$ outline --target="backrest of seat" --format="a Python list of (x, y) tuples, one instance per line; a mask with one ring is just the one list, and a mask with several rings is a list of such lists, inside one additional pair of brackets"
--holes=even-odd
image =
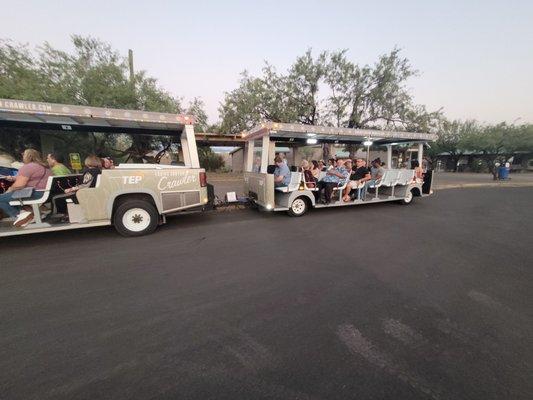
[(401, 169), (400, 171), (399, 169), (399, 176), (398, 174), (397, 184), (400, 185), (405, 185), (406, 176), (406, 172), (408, 172), (409, 171), (405, 169)]
[(298, 189), (302, 179), (302, 173), (298, 172), (291, 172), (291, 177), (290, 182), (288, 186), (288, 190), (291, 191), (296, 190)]
[(388, 183), (391, 176), (391, 171), (389, 170), (385, 170), (381, 178), (378, 183), (385, 185)]
[(398, 184), (401, 185), (406, 185), (410, 183), (413, 180), (414, 176), (414, 170), (401, 169), (400, 172), (401, 173)]
[(388, 173), (387, 174), (386, 180), (384, 183), (384, 185), (388, 186), (392, 186), (397, 184), (398, 180), (399, 180), (401, 171), (396, 169), (390, 169), (392, 170), (387, 170)]
[(47, 192), (49, 192), (51, 190), (53, 181), (54, 181), (54, 176), (50, 176), (47, 178), (47, 182), (45, 188), (43, 190)]
[(51, 195), (64, 194), (64, 190), (72, 187), (77, 185), (81, 183), (81, 179), (82, 175), (78, 174), (71, 174), (73, 175), (59, 176), (53, 176), (53, 183), (50, 192)]

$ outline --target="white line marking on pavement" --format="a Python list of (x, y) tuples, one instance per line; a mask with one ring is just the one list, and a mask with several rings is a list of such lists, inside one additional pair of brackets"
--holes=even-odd
[(338, 327), (337, 334), (339, 338), (348, 348), (351, 352), (363, 358), (368, 362), (394, 376), (398, 379), (409, 385), (415, 389), (423, 393), (432, 399), (437, 400), (442, 398), (440, 394), (441, 390), (428, 383), (425, 379), (408, 370), (404, 367), (398, 365), (387, 355), (382, 353), (352, 325), (348, 324), (343, 324)]
[(399, 321), (392, 319), (385, 319), (382, 324), (384, 331), (395, 338), (408, 346), (416, 348), (427, 344), (427, 340), (420, 334), (408, 326)]

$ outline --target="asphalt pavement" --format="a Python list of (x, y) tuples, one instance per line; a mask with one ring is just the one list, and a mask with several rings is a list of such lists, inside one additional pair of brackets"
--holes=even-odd
[(412, 205), (384, 204), (316, 210), (301, 218), (252, 210), (224, 211), (175, 217), (151, 236), (127, 239), (118, 236), (111, 227), (8, 238), (0, 240), (0, 399), (254, 399), (533, 399), (533, 285), (533, 188), (488, 188), (441, 191), (431, 198), (417, 199)]

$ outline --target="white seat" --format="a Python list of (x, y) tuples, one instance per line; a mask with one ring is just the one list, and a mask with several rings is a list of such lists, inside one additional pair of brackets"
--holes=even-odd
[(400, 169), (400, 174), (398, 180), (398, 185), (405, 185), (409, 184), (413, 181), (414, 177), (414, 170), (412, 170), (402, 169), (401, 171)]
[(394, 197), (394, 188), (398, 183), (398, 181), (400, 177), (400, 170), (388, 170), (386, 175), (382, 181), (381, 185), (385, 187), (391, 187), (391, 196), (389, 197)]
[(288, 186), (282, 186), (274, 188), (278, 191), (286, 193), (294, 191), (298, 189), (302, 180), (302, 173), (298, 172), (291, 172), (291, 174), (290, 181)]
[(42, 224), (42, 220), (40, 210), (40, 206), (49, 200), (49, 196), (54, 178), (54, 176), (48, 177), (46, 186), (44, 190), (35, 190), (35, 192), (42, 192), (42, 196), (36, 199), (18, 199), (10, 201), (9, 204), (12, 206), (31, 206), (33, 211), (35, 224)]
[(344, 181), (339, 182), (338, 186), (333, 188), (333, 192), (338, 191), (339, 195), (339, 201), (342, 201), (342, 194), (344, 190), (347, 186), (350, 181), (350, 177), (348, 174), (348, 177), (343, 180)]
[(374, 199), (377, 199), (379, 195), (378, 193), (379, 191), (379, 187), (383, 185), (384, 181), (385, 183), (387, 179), (387, 177), (390, 173), (390, 171), (386, 169), (383, 175), (378, 181), (374, 182), (374, 184), (369, 184), (369, 188), (374, 188), (376, 192), (375, 193)]

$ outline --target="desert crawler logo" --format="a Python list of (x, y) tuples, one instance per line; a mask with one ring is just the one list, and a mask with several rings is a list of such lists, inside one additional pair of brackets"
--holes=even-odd
[(160, 178), (158, 185), (158, 189), (161, 191), (165, 191), (172, 190), (183, 185), (186, 185), (190, 183), (195, 183), (197, 180), (197, 174), (192, 174), (186, 173), (185, 175), (177, 176), (164, 176)]

